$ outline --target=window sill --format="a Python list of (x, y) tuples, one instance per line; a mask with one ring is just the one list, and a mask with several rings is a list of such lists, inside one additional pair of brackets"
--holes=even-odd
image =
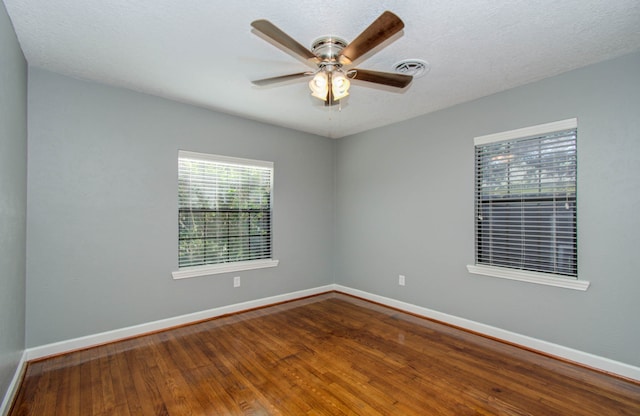
[(181, 279), (225, 273), (244, 271), (263, 268), (275, 267), (279, 265), (279, 260), (268, 259), (266, 260), (260, 260), (218, 264), (185, 268), (172, 272), (173, 279)]
[(590, 281), (579, 280), (557, 275), (533, 272), (510, 269), (492, 266), (476, 265), (467, 265), (467, 268), (470, 273), (513, 280), (521, 281), (538, 284), (553, 286), (582, 291), (586, 291), (590, 285)]

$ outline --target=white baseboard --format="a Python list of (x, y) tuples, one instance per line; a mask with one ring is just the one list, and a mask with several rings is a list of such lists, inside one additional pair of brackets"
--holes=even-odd
[(335, 290), (404, 311), (488, 336), (563, 359), (571, 361), (602, 371), (635, 380), (640, 382), (640, 368), (613, 360), (563, 346), (544, 341), (495, 327), (433, 310), (408, 303), (335, 284)]
[(534, 350), (609, 373), (640, 381), (640, 368), (627, 364), (505, 330), (397, 300), (335, 284), (294, 292), (216, 308), (194, 313), (82, 337), (27, 349), (25, 353), (27, 361), (90, 347), (148, 333), (242, 311), (332, 291), (337, 291), (375, 302), (420, 316), (438, 321)]
[(86, 348), (145, 334), (187, 324), (247, 310), (314, 295), (334, 290), (336, 285), (329, 285), (320, 287), (239, 303), (179, 316), (114, 330), (44, 345), (27, 349), (27, 359), (32, 360)]
[(9, 385), (5, 395), (0, 406), (0, 415), (6, 416), (10, 410), (11, 406), (16, 395), (26, 369), (27, 357), (27, 352), (24, 350), (11, 382)]

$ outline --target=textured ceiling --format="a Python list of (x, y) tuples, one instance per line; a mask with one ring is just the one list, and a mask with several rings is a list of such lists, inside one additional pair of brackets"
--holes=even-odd
[[(329, 137), (337, 138), (403, 120), (621, 55), (640, 50), (640, 0), (464, 0), (348, 1), (272, 0), (266, 1), (176, 0), (4, 0), (29, 65), (72, 76), (128, 88), (248, 118)], [(356, 66), (381, 71), (392, 71), (395, 63), (405, 59), (420, 59), (429, 62), (431, 70), (399, 93), (354, 83), (341, 108), (324, 106), (310, 95), (306, 83), (299, 81), (263, 88), (253, 86), (250, 80), (306, 71), (308, 66), (251, 32), (250, 22), (257, 19), (268, 19), (308, 48), (320, 36), (331, 34), (351, 41), (385, 10), (391, 10), (406, 22), (402, 34)]]

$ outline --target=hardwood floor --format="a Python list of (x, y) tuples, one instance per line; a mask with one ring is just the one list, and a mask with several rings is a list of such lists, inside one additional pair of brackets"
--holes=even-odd
[(331, 293), (230, 316), (30, 363), (10, 415), (365, 415), (640, 415), (640, 385), (612, 377), (338, 293)]

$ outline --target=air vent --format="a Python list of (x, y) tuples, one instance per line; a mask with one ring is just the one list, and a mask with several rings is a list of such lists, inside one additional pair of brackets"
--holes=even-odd
[(415, 78), (419, 78), (428, 73), (430, 69), (430, 65), (426, 61), (422, 60), (414, 59), (408, 59), (399, 62), (393, 66), (395, 72), (406, 75), (410, 75)]

